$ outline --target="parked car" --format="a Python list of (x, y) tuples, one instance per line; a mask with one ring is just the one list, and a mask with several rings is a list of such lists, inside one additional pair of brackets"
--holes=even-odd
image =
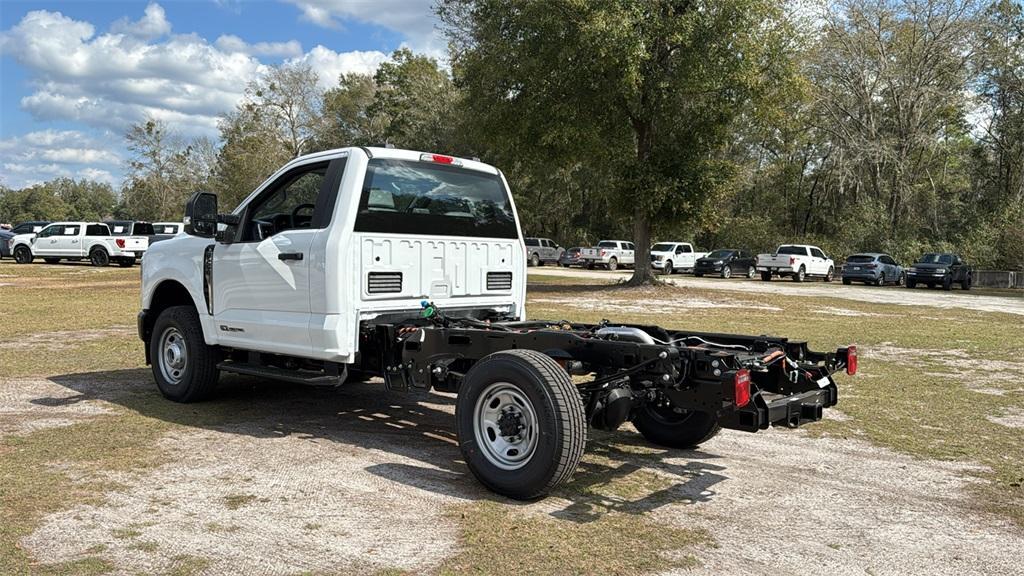
[(850, 285), (854, 281), (881, 286), (887, 284), (894, 284), (903, 285), (906, 280), (906, 274), (903, 268), (889, 255), (882, 253), (862, 253), (849, 256), (844, 263), (841, 272), (842, 281), (844, 285)]
[(600, 240), (596, 247), (581, 249), (581, 256), (587, 268), (591, 269), (599, 265), (613, 271), (617, 269), (620, 265), (629, 266), (634, 264), (634, 255), (635, 247), (632, 242), (617, 240)]
[(0, 230), (0, 259), (11, 256), (11, 251), (10, 240), (17, 234), (15, 234), (8, 230)]
[(650, 250), (651, 267), (656, 270), (660, 270), (663, 274), (670, 275), (676, 270), (686, 272), (693, 271), (697, 259), (703, 257), (706, 253), (694, 251), (692, 244), (685, 242), (661, 242), (652, 246)]
[(38, 232), (51, 223), (48, 221), (26, 221), (15, 226), (9, 231), (16, 235), (21, 234)]
[(565, 250), (552, 240), (545, 238), (533, 238), (529, 237), (524, 239), (527, 257), (528, 266), (541, 266), (545, 263), (557, 263), (562, 254)]
[(906, 283), (906, 288), (914, 288), (920, 283), (926, 284), (930, 289), (940, 284), (943, 289), (948, 291), (952, 289), (953, 284), (959, 283), (963, 290), (970, 290), (973, 280), (973, 268), (964, 262), (958, 255), (950, 253), (926, 253), (907, 270)]
[[(158, 240), (155, 236), (154, 228), (152, 224), (147, 222), (123, 220), (114, 220), (105, 222), (109, 229), (111, 236), (123, 238), (123, 241), (118, 245), (124, 249), (127, 241), (130, 250), (134, 251), (137, 258), (142, 258), (151, 243)], [(172, 236), (168, 236), (162, 239), (170, 238)]]
[(819, 247), (807, 245), (780, 245), (773, 254), (761, 254), (756, 257), (756, 265), (763, 281), (770, 281), (774, 276), (785, 277), (790, 277), (797, 282), (802, 282), (809, 276), (822, 278), (827, 282), (831, 282), (834, 276), (834, 263)]
[(38, 257), (51, 264), (56, 263), (63, 259), (76, 260), (88, 258), (94, 266), (106, 266), (112, 261), (123, 267), (131, 267), (146, 245), (145, 240), (132, 237), (113, 237), (106, 224), (95, 222), (57, 222), (49, 225), (38, 232), (17, 235), (11, 241), (11, 249), (17, 264), (28, 264)]
[(724, 278), (728, 278), (735, 274), (742, 275), (752, 279), (756, 276), (756, 259), (753, 254), (744, 250), (732, 249), (718, 249), (697, 260), (694, 269), (694, 276), (699, 277), (712, 274), (717, 274)]
[(565, 250), (559, 260), (559, 265), (563, 267), (581, 266), (585, 263), (581, 256), (582, 247), (572, 247)]

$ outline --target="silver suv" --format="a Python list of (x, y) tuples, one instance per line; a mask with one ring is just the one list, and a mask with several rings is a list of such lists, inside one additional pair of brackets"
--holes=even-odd
[(529, 266), (540, 266), (546, 263), (557, 263), (561, 257), (565, 250), (552, 240), (545, 238), (524, 238), (527, 261)]

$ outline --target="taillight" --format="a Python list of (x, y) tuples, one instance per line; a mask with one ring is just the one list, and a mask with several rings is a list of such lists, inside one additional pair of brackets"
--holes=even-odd
[(790, 265), (794, 265), (796, 261), (795, 257), (794, 256), (790, 256), (789, 259), (789, 263)]
[(858, 354), (856, 346), (851, 345), (847, 347), (846, 370), (847, 374), (852, 376), (856, 374), (858, 366)]
[(117, 238), (119, 239), (115, 239), (115, 241), (116, 245), (120, 248), (125, 248), (125, 240), (123, 239)]
[(600, 256), (603, 257), (606, 255), (606, 251), (602, 249), (600, 252)]
[(867, 269), (873, 269), (877, 268), (877, 264), (872, 263), (872, 264), (865, 265)]
[(737, 408), (741, 408), (745, 406), (749, 403), (751, 398), (750, 385), (750, 372), (746, 369), (741, 369), (736, 372), (734, 378), (734, 402)]
[(462, 165), (461, 161), (453, 157), (444, 155), (424, 153), (420, 157), (420, 161), (432, 162), (436, 163), (453, 165), (458, 166)]

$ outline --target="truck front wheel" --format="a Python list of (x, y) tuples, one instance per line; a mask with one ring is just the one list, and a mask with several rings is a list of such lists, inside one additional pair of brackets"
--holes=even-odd
[(641, 406), (631, 422), (647, 440), (659, 446), (682, 449), (695, 447), (713, 438), (721, 429), (714, 415), (706, 412), (694, 411), (676, 412), (672, 406), (662, 407), (648, 403)]
[(469, 469), (480, 482), (494, 492), (519, 500), (538, 498), (569, 479), (582, 457), (586, 441), (586, 419), (580, 395), (566, 371), (547, 355), (533, 350), (518, 349), (494, 353), (477, 362), (466, 375), (460, 387), (456, 408), (457, 433), (461, 451)]
[(21, 245), (16, 247), (13, 254), (15, 262), (18, 264), (28, 264), (33, 262), (34, 257), (30, 249), (27, 246)]
[(206, 345), (197, 312), (192, 306), (174, 306), (163, 310), (155, 321), (149, 346), (154, 378), (161, 393), (170, 400), (186, 403), (203, 400), (211, 394), (219, 377), (216, 348)]

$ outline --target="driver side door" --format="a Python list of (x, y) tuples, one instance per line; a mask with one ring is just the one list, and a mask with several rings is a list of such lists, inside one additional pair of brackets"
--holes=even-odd
[(333, 203), (325, 203), (321, 197), (326, 194), (335, 197), (337, 181), (327, 177), (329, 161), (294, 167), (266, 187), (241, 211), (239, 224), (224, 232), (232, 235), (232, 243), (215, 243), (213, 262), (213, 314), (220, 344), (254, 350), (300, 356), (307, 356), (312, 348), (309, 330), (310, 314), (310, 250), (317, 235), (325, 230), (330, 218), (322, 212), (333, 210)]

